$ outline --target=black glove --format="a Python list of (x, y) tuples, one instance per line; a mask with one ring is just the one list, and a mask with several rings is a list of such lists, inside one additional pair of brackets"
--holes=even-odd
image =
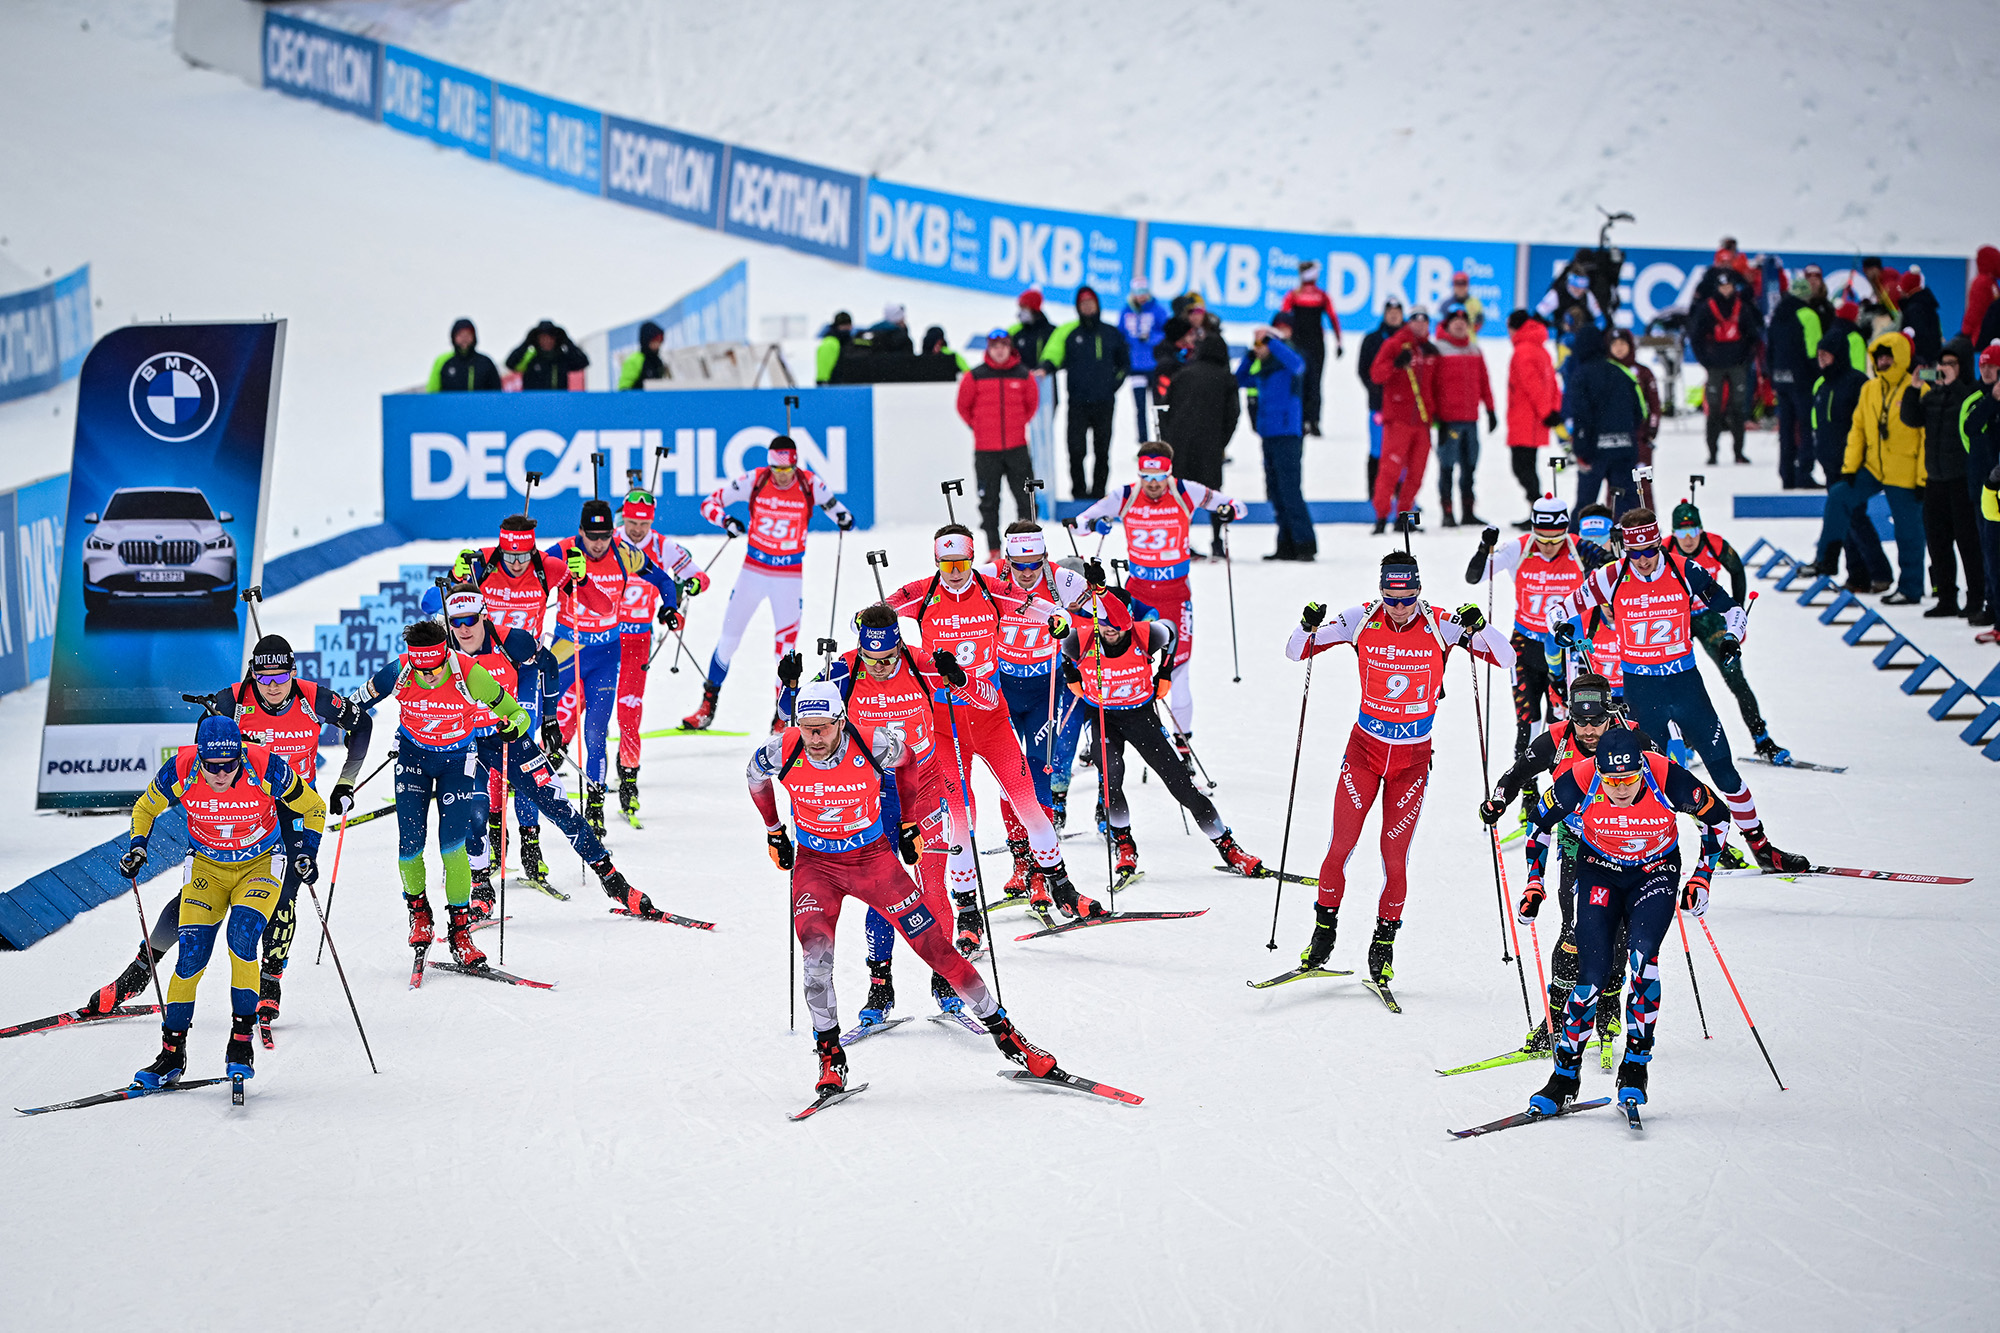
[(942, 678), (952, 687), (961, 687), (967, 684), (968, 676), (953, 654), (946, 650), (940, 649), (933, 653), (932, 659), (934, 667)]
[(834, 512), (832, 518), (838, 530), (842, 532), (852, 530), (856, 524), (851, 512), (843, 508)]
[(1398, 351), (1393, 363), (1396, 368), (1407, 368), (1413, 359), (1412, 349), (1406, 345)]
[(780, 869), (788, 871), (792, 869), (794, 862), (794, 848), (787, 830), (781, 826), (777, 831), (767, 832), (767, 842), (768, 852), (775, 865)]
[(312, 853), (302, 852), (292, 857), (292, 868), (297, 877), (303, 884), (312, 885), (317, 882), (318, 870), (316, 858)]
[(1479, 815), (1482, 822), (1489, 827), (1496, 825), (1506, 810), (1506, 802), (1495, 797), (1482, 802), (1479, 807)]
[(552, 772), (560, 772), (564, 757), (564, 744), (561, 734), (559, 722), (552, 718), (543, 722), (541, 732), (541, 743)]
[(1327, 607), (1323, 604), (1315, 601), (1307, 604), (1303, 610), (1300, 619), (1301, 627), (1309, 634), (1316, 630), (1324, 621)]
[(898, 839), (899, 855), (906, 864), (914, 866), (918, 864), (920, 858), (919, 841), (919, 826), (914, 823), (903, 823), (900, 827)]
[(135, 878), (147, 861), (147, 851), (144, 846), (133, 845), (118, 860), (119, 873), (129, 879)]
[(780, 681), (789, 688), (797, 688), (802, 678), (803, 662), (802, 654), (796, 649), (784, 655), (779, 661), (777, 672)]
[(1716, 655), (1720, 661), (1732, 661), (1740, 656), (1741, 650), (1739, 641), (1733, 636), (1724, 635), (1716, 647)]
[(1487, 429), (1489, 433), (1497, 431), (1498, 427), (1498, 423), (1497, 416), (1491, 408), (1488, 408), (1486, 412)]
[(742, 520), (733, 515), (725, 515), (722, 526), (729, 537), (742, 536), (747, 529)]
[(328, 811), (336, 817), (345, 816), (353, 807), (353, 797), (354, 787), (350, 784), (339, 781), (332, 789), (327, 802)]
[(1553, 428), (1561, 426), (1563, 421), (1562, 413), (1558, 410), (1552, 410), (1542, 420), (1542, 425), (1546, 428)]
[(1481, 549), (1490, 554), (1496, 546), (1500, 535), (1499, 529), (1493, 526), (1489, 526), (1483, 529), (1481, 536)]
[(1553, 636), (1558, 644), (1566, 649), (1575, 646), (1575, 628), (1572, 622), (1564, 621), (1557, 625), (1553, 631)]
[(1076, 662), (1066, 659), (1062, 665), (1062, 670), (1065, 681), (1070, 684), (1080, 684), (1082, 680), (1082, 673)]
[(1477, 604), (1468, 603), (1457, 609), (1455, 617), (1468, 639), (1485, 627), (1486, 621)]
[(1848, 471), (1841, 472), (1841, 482), (1851, 484), (1858, 475), (1858, 472)]
[(1102, 588), (1109, 585), (1104, 566), (1098, 558), (1092, 557), (1084, 562), (1083, 572), (1088, 585), (1095, 588)]

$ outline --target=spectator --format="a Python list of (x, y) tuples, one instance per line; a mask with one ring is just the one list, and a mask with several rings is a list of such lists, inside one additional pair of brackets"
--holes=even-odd
[(626, 355), (622, 362), (617, 386), (618, 390), (636, 390), (641, 388), (644, 380), (665, 378), (666, 370), (659, 354), (664, 338), (664, 331), (652, 321), (645, 321), (640, 327), (638, 335), (638, 349)]
[[(1154, 366), (1149, 382), (1149, 390), (1154, 403), (1163, 407), (1169, 403), (1172, 380), (1180, 368), (1186, 364), (1193, 350), (1202, 339), (1202, 333), (1184, 317), (1176, 315), (1169, 317), (1162, 329), (1161, 339), (1153, 350)], [(1172, 442), (1172, 436), (1166, 433), (1163, 425), (1161, 438)]]
[(1689, 336), (1697, 359), (1709, 373), (1706, 393), (1708, 463), (1716, 464), (1721, 436), (1725, 428), (1732, 434), (1735, 463), (1750, 463), (1744, 448), (1744, 431), (1752, 394), (1752, 366), (1763, 335), (1762, 319), (1754, 303), (1744, 295), (1739, 276), (1731, 269), (1719, 269), (1713, 295), (1696, 301), (1689, 324)]
[(1892, 588), (1889, 566), (1866, 506), (1856, 510), (1851, 503), (1851, 484), (1843, 474), (1843, 461), (1860, 390), (1868, 377), (1843, 355), (1844, 346), (1823, 338), (1816, 357), (1820, 373), (1813, 390), (1812, 429), (1816, 458), (1828, 484), (1815, 562), (1803, 572), (1813, 577), (1837, 575), (1841, 551), (1846, 551), (1849, 575), (1846, 587), (1856, 593), (1881, 593)]
[(863, 334), (873, 354), (910, 356), (915, 354), (915, 348), (909, 333), (904, 304), (889, 301), (885, 306), (882, 320), (866, 329)]
[(1438, 358), (1433, 373), (1434, 392), (1438, 421), (1438, 484), (1444, 527), (1457, 527), (1452, 495), (1453, 473), (1456, 468), (1464, 523), (1482, 528), (1487, 524), (1475, 512), (1475, 474), (1480, 452), (1477, 417), (1484, 406), (1489, 434), (1499, 426), (1484, 356), (1471, 338), (1469, 317), (1462, 307), (1450, 306), (1437, 340)]
[[(1959, 334), (1969, 340), (1975, 340), (1979, 334), (1985, 314), (2000, 291), (2000, 248), (1982, 246), (1976, 251), (1974, 277), (1967, 290), (1965, 310)], [(1985, 345), (1974, 342), (1976, 347)]]
[(816, 350), (816, 383), (823, 385), (833, 381), (840, 361), (848, 352), (852, 339), (852, 316), (844, 310), (836, 312), (829, 324), (822, 329), (820, 340)]
[(1904, 423), (1899, 401), (1913, 385), (1910, 339), (1899, 333), (1887, 333), (1869, 345), (1875, 375), (1861, 387), (1843, 458), (1843, 475), (1850, 483), (1848, 502), (1850, 513), (1863, 509), (1878, 491), (1887, 494), (1897, 547), (1898, 584), (1883, 600), (1886, 605), (1917, 605), (1923, 593), (1925, 547), (1921, 495), (1927, 477), (1921, 430)]
[[(1075, 302), (1077, 318), (1055, 329), (1042, 351), (1042, 365), (1051, 370), (1067, 370), (1070, 397), (1067, 418), (1067, 441), (1073, 499), (1102, 499), (1107, 482), (1116, 393), (1130, 373), (1129, 351), (1122, 331), (1102, 321), (1098, 295), (1090, 285), (1078, 287)], [(1095, 445), (1089, 482), (1085, 478), (1084, 466), (1087, 450)]]
[(1983, 350), (1989, 347), (1996, 341), (2000, 341), (2000, 299), (1996, 299), (1989, 303), (1981, 322), (1979, 335), (1975, 340), (1975, 346)]
[[(1859, 329), (1860, 309), (1853, 301), (1844, 301), (1835, 308), (1822, 333), (1821, 346), (1831, 345), (1846, 354), (1839, 359), (1865, 378), (1869, 367), (1869, 359), (1865, 341)], [(1831, 485), (1832, 475), (1828, 474), (1827, 480)]]
[(1451, 294), (1448, 301), (1465, 309), (1472, 335), (1476, 337), (1480, 335), (1484, 321), (1483, 302), (1470, 291), (1468, 274), (1463, 271), (1453, 272)]
[[(1301, 392), (1307, 362), (1286, 339), (1292, 330), (1292, 316), (1282, 308), (1272, 316), (1270, 327), (1255, 330), (1253, 343), (1234, 372), (1237, 385), (1257, 390), (1252, 427), (1261, 438), (1267, 500), (1272, 506), (1278, 530), (1276, 550), (1263, 558), (1270, 560), (1310, 562), (1317, 557), (1316, 535), (1302, 489), (1303, 419)], [(1205, 345), (1221, 340), (1205, 337), (1196, 347), (1197, 356)]]
[[(1196, 481), (1217, 491), (1221, 489), (1225, 453), (1241, 416), (1239, 385), (1229, 366), (1227, 342), (1219, 336), (1200, 337), (1182, 318), (1176, 316), (1168, 322), (1155, 372), (1157, 381), (1169, 350), (1187, 359), (1178, 362), (1162, 395), (1168, 409), (1163, 418), (1163, 439), (1174, 447), (1175, 474), (1182, 479)], [(1211, 513), (1212, 535), (1211, 554), (1219, 558), (1223, 553), (1221, 520)], [(1174, 345), (1175, 324), (1183, 325), (1182, 336), (1189, 345), (1185, 350)]]
[(1793, 280), (1771, 316), (1768, 333), (1769, 366), (1775, 400), (1781, 484), (1784, 490), (1816, 487), (1812, 476), (1814, 456), (1810, 427), (1812, 384), (1817, 375), (1816, 353), (1823, 330), (1821, 315), (1812, 303), (1812, 282), (1803, 274)]
[(1589, 272), (1572, 261), (1554, 280), (1535, 307), (1535, 314), (1557, 332), (1557, 337), (1568, 337), (1580, 323), (1602, 324), (1603, 308), (1591, 287)]
[[(1055, 328), (1043, 311), (1043, 297), (1039, 289), (1030, 288), (1018, 297), (1016, 322), (1009, 328), (1015, 350), (1036, 380), (1039, 397), (1035, 418), (1029, 425), (1029, 443), (1035, 474), (1053, 483), (1057, 469), (1054, 435), (1054, 417), (1058, 396), (1056, 380), (1041, 364), (1043, 351)], [(1047, 498), (1052, 505), (1055, 496), (1051, 491)]]
[(1868, 297), (1892, 319), (1899, 317), (1898, 299), (1902, 275), (1899, 271), (1885, 267), (1878, 256), (1863, 257), (1860, 269), (1870, 288)]
[(563, 391), (569, 389), (569, 376), (588, 367), (589, 360), (586, 354), (572, 343), (566, 331), (545, 318), (532, 329), (506, 359), (506, 366), (520, 375), (523, 391)]
[[(1632, 470), (1637, 461), (1637, 443), (1645, 421), (1645, 404), (1632, 375), (1609, 357), (1604, 333), (1592, 324), (1578, 330), (1564, 408), (1572, 435), (1572, 449), (1578, 462), (1577, 497), (1572, 507), (1573, 516), (1596, 501), (1601, 487), (1609, 490), (1608, 502), (1617, 516), (1638, 503)], [(1572, 517), (1572, 532), (1577, 530), (1577, 517)]]
[(1008, 330), (997, 327), (988, 333), (982, 363), (960, 378), (956, 402), (959, 415), (973, 431), (975, 474), (982, 526), (992, 561), (998, 561), (1001, 544), (999, 521), (1000, 492), (1003, 480), (1014, 496), (1017, 518), (1034, 519), (1035, 507), (1026, 483), (1035, 475), (1028, 445), (1027, 428), (1036, 415), (1039, 396), (1038, 382), (1019, 358)]
[(921, 351), (923, 355), (941, 355), (952, 358), (961, 374), (968, 371), (969, 367), (963, 356), (949, 347), (945, 331), (941, 326), (932, 326), (925, 331)]
[[(1981, 392), (1961, 425), (1961, 439), (1965, 446), (1968, 490), (1975, 498), (1988, 602), (1985, 607), (1967, 618), (1975, 626), (1993, 627), (2000, 612), (2000, 496), (1995, 493), (2000, 484), (2000, 342), (1986, 344), (1977, 361)], [(1991, 629), (1977, 637), (1982, 642), (1999, 642)]]
[(1322, 379), (1325, 356), (1322, 318), (1332, 327), (1336, 359), (1345, 355), (1340, 324), (1330, 294), (1318, 285), (1320, 266), (1317, 260), (1306, 260), (1299, 265), (1297, 285), (1284, 297), (1281, 308), (1292, 316), (1293, 331), (1291, 340), (1306, 362), (1302, 408), (1304, 435), (1321, 436)]
[(476, 350), (477, 340), (476, 328), (470, 318), (459, 318), (451, 328), (453, 350), (442, 354), (434, 361), (427, 384), (427, 392), (499, 391), (502, 387), (499, 373), (491, 359)]
[[(1967, 485), (1968, 447), (1961, 434), (1961, 421), (1982, 390), (1971, 368), (1971, 346), (1965, 339), (1957, 338), (1942, 347), (1932, 381), (1921, 380), (1901, 397), (1899, 411), (1903, 424), (1922, 429), (1926, 482), (1920, 489), (1935, 605), (1924, 613), (1925, 619), (1970, 615), (1986, 606), (1987, 590), (1976, 518), (1976, 497)], [(1958, 563), (1964, 564), (1966, 597), (1962, 606), (1958, 596)], [(1915, 302), (1906, 296), (1903, 308), (1907, 318)], [(1905, 277), (1920, 276), (1914, 266)]]
[(1937, 366), (1942, 347), (1941, 319), (1936, 296), (1925, 285), (1924, 275), (1918, 266), (1913, 265), (1902, 276), (1898, 289), (1900, 326), (1910, 331), (1913, 342), (1913, 363), (1920, 367)]
[(1358, 356), (1357, 373), (1367, 392), (1370, 446), (1366, 467), (1366, 485), (1368, 494), (1372, 496), (1375, 488), (1383, 441), (1383, 386), (1371, 378), (1375, 359), (1385, 338), (1394, 334), (1404, 324), (1404, 310), (1400, 299), (1392, 294), (1384, 300), (1377, 327), (1364, 336)]
[(1509, 366), (1507, 434), (1513, 472), (1531, 508), (1531, 516), (1511, 525), (1524, 532), (1532, 525), (1532, 503), (1543, 493), (1539, 475), (1539, 452), (1548, 442), (1548, 430), (1561, 422), (1561, 392), (1548, 351), (1547, 327), (1523, 309), (1517, 309), (1507, 318), (1513, 350)]
[(1614, 326), (1607, 338), (1606, 345), (1610, 360), (1634, 382), (1644, 407), (1636, 442), (1638, 463), (1650, 466), (1653, 460), (1653, 444), (1657, 437), (1662, 411), (1656, 378), (1650, 368), (1636, 360), (1636, 343), (1631, 331)]
[(1429, 313), (1419, 304), (1400, 328), (1382, 341), (1371, 367), (1371, 381), (1383, 387), (1383, 447), (1372, 498), (1376, 518), (1374, 534), (1383, 534), (1392, 511), (1398, 513), (1413, 509), (1428, 462), (1431, 429), (1436, 419), (1434, 382), (1437, 348), (1429, 341)]
[(1131, 368), (1131, 390), (1135, 405), (1138, 438), (1142, 443), (1153, 439), (1151, 415), (1148, 405), (1152, 402), (1151, 381), (1155, 365), (1155, 345), (1161, 342), (1163, 330), (1170, 317), (1167, 308), (1151, 295), (1148, 281), (1142, 274), (1132, 279), (1125, 307), (1120, 313), (1119, 326), (1127, 341)]

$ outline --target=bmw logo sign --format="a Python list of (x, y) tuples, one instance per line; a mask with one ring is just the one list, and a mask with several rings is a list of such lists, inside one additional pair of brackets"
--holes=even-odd
[(149, 435), (166, 442), (183, 442), (199, 436), (213, 421), (220, 401), (212, 373), (201, 361), (185, 353), (163, 352), (148, 358), (137, 369), (130, 383), (130, 406), (136, 421)]

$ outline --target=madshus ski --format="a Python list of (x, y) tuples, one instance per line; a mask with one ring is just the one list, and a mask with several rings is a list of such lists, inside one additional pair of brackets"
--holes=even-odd
[(855, 1044), (871, 1036), (889, 1031), (905, 1023), (913, 1021), (911, 1016), (892, 1017), (880, 1022), (861, 1022), (840, 1037), (841, 1046), (845, 1047)]
[(554, 989), (556, 984), (528, 979), (488, 966), (470, 967), (454, 962), (441, 962), (424, 964), (430, 969), (446, 971), (466, 976), (486, 979), (513, 985), (539, 989)]
[(962, 1010), (942, 1012), (928, 1016), (929, 1020), (946, 1027), (958, 1027), (980, 1036), (989, 1036), (986, 1028), (978, 1019)]
[(1520, 1112), (1486, 1124), (1462, 1130), (1449, 1130), (1453, 1138), (1463, 1139), (1484, 1135), (1523, 1125), (1557, 1118), (1609, 1105), (1612, 1098), (1605, 1097), (1568, 1105), (1556, 1112), (1547, 1114)]
[(1352, 970), (1339, 970), (1299, 967), (1264, 981), (1247, 981), (1246, 985), (1254, 989), (1266, 989), (1297, 981), (1318, 978), (1336, 978), (1353, 976)]
[(124, 1088), (64, 1102), (33, 1108), (15, 1108), (21, 1115), (28, 1116), (136, 1099), (161, 1093), (182, 1091), (232, 1081), (225, 1076), (201, 1079), (176, 1081), (155, 1089), (135, 1083)]
[(61, 1028), (105, 1021), (112, 1018), (152, 1015), (160, 1012), (157, 1004), (122, 1005), (105, 1014), (86, 1014), (78, 1009), (6, 1027), (0, 1029), (0, 1039)]
[(1829, 773), (1843, 773), (1848, 771), (1847, 766), (1824, 765), (1795, 759), (1788, 759), (1781, 762), (1761, 755), (1755, 756), (1736, 756), (1737, 762), (1762, 764), (1768, 766)]
[(633, 919), (681, 926), (686, 928), (711, 931), (715, 929), (715, 924), (670, 913), (665, 913), (656, 917), (640, 917), (626, 908), (615, 907), (608, 910), (611, 914)]
[(1038, 1076), (1026, 1070), (1016, 1069), (996, 1071), (1000, 1077), (1019, 1084), (1101, 1097), (1127, 1105), (1137, 1106), (1143, 1103), (1143, 1098), (1138, 1095), (1069, 1074), (1057, 1067), (1046, 1075)]
[(1085, 928), (1124, 922), (1154, 921), (1191, 918), (1205, 915), (1207, 908), (1192, 911), (1157, 912), (1153, 911), (1109, 913), (1103, 916), (1074, 919), (1027, 934), (1014, 937), (1018, 942), (1062, 934)]
[(1718, 872), (1718, 877), (1751, 877), (1762, 876), (1782, 879), (1793, 882), (1805, 875), (1817, 875), (1858, 878), (1871, 880), (1944, 885), (1959, 885), (1973, 882), (1972, 877), (1963, 877), (1819, 865), (1815, 865), (1802, 872), (1792, 872), (1745, 867), (1739, 870), (1725, 870)]
[[(1319, 878), (1288, 872), (1281, 874), (1265, 866), (1255, 875), (1246, 877), (1255, 879), (1281, 878), (1286, 882), (1315, 888), (1319, 883)], [(1213, 867), (1217, 871), (1242, 877), (1235, 868), (1227, 865), (1218, 865)]]
[(866, 1090), (870, 1085), (865, 1082), (852, 1086), (821, 1094), (807, 1107), (789, 1117), (792, 1121), (802, 1121), (814, 1115), (825, 1108), (835, 1105)]

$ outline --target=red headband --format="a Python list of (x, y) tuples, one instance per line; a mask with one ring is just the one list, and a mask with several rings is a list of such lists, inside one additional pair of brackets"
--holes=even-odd
[(1172, 460), (1164, 454), (1141, 454), (1137, 461), (1137, 470), (1141, 476), (1163, 476), (1170, 475), (1172, 471)]
[(771, 466), (795, 466), (797, 454), (794, 446), (774, 444), (767, 448), (767, 464)]
[(504, 552), (515, 553), (524, 553), (534, 551), (536, 539), (534, 531), (503, 529), (499, 532), (498, 549)]
[(1638, 549), (1657, 547), (1662, 543), (1658, 524), (1655, 520), (1639, 524), (1629, 523), (1621, 523), (1623, 542), (1628, 551)]
[(448, 651), (447, 646), (441, 643), (430, 645), (411, 645), (406, 648), (405, 659), (412, 667), (425, 671), (437, 669), (445, 663)]

